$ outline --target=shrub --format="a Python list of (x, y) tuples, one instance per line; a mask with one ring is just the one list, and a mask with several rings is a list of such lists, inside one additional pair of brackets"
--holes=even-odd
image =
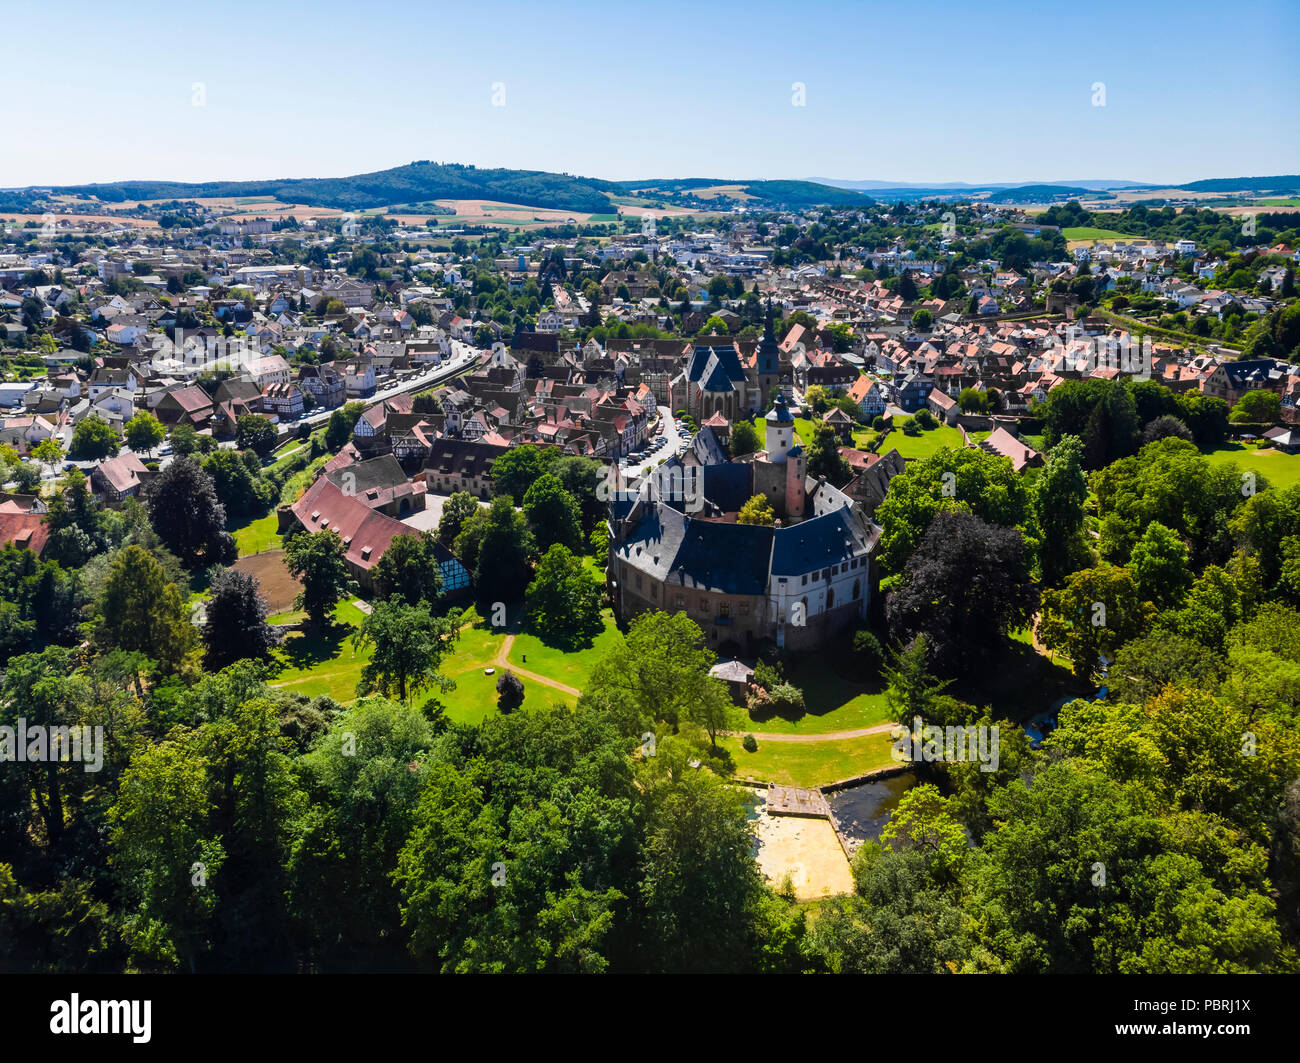
[(751, 734), (746, 734), (742, 740), (742, 748), (747, 752), (751, 753), (756, 752), (758, 747), (755, 737)]
[(884, 660), (884, 655), (882, 647), (878, 639), (870, 630), (863, 628), (854, 633), (852, 647), (853, 656), (857, 665), (863, 674), (872, 677), (878, 676)]

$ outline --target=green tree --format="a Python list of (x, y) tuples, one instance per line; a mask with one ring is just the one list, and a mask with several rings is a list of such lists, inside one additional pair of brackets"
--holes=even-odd
[(355, 401), (333, 411), (328, 420), (324, 438), (327, 449), (331, 451), (339, 451), (350, 441), (355, 424), (366, 410), (363, 402)]
[(41, 440), (31, 449), (31, 455), (34, 460), (48, 467), (53, 474), (63, 459), (64, 453), (58, 439), (52, 436)]
[(1099, 668), (1102, 655), (1113, 659), (1121, 646), (1139, 635), (1154, 617), (1154, 610), (1144, 601), (1130, 570), (1104, 563), (1072, 573), (1061, 588), (1044, 593), (1038, 629), (1039, 640), (1048, 648), (1064, 654), (1072, 660), (1075, 674), (1084, 681), (1091, 680)]
[(243, 414), (236, 419), (236, 441), (239, 449), (250, 449), (264, 458), (274, 450), (278, 438), (276, 428), (269, 418), (255, 414)]
[(374, 568), (372, 575), (376, 596), (382, 600), (400, 600), (410, 605), (435, 603), (441, 593), (441, 568), (435, 551), (436, 541), (431, 532), (396, 535)]
[(156, 745), (148, 745), (135, 756), (122, 779), (115, 805), (109, 810), (110, 863), (128, 900), (123, 931), (134, 970), (197, 970), (197, 962), (212, 946), (214, 913), (219, 901), (212, 883), (220, 876), (226, 853), (221, 841), (211, 830), (212, 803), (207, 782), (210, 767), (197, 732), (179, 730)]
[(480, 502), (472, 495), (464, 491), (452, 493), (444, 503), (437, 530), (438, 540), (448, 548), (452, 546), (467, 520), (480, 510)]
[(73, 431), (70, 452), (73, 457), (82, 460), (94, 460), (112, 456), (117, 454), (120, 444), (117, 434), (111, 426), (101, 418), (92, 414), (79, 421)]
[(553, 448), (528, 445), (520, 445), (509, 449), (494, 460), (490, 472), (496, 496), (507, 496), (522, 502), (528, 490), (539, 477), (549, 470), (552, 463), (558, 456), (558, 452)]
[(1232, 422), (1272, 424), (1280, 418), (1280, 398), (1277, 393), (1269, 390), (1253, 390), (1245, 393), (1232, 408), (1229, 419)]
[(809, 475), (816, 478), (823, 478), (836, 486), (843, 486), (851, 477), (851, 470), (847, 462), (839, 452), (840, 442), (837, 434), (832, 426), (824, 422), (816, 422), (813, 429), (813, 438), (807, 450), (807, 470)]
[(146, 486), (143, 493), (151, 524), (165, 545), (189, 568), (234, 560), (236, 553), (234, 539), (225, 532), (226, 512), (217, 495), (213, 478), (192, 458), (176, 458)]
[(1087, 484), (1082, 468), (1083, 446), (1078, 437), (1068, 435), (1061, 438), (1050, 453), (1033, 495), (1033, 504), (1042, 538), (1040, 553), (1043, 582), (1056, 586), (1067, 575), (1081, 566), (1087, 555), (1082, 533)]
[(581, 545), (581, 515), (577, 502), (564, 488), (559, 478), (549, 473), (542, 473), (528, 489), (523, 498), (522, 508), (539, 550), (544, 552), (556, 543), (574, 551)]
[(754, 425), (750, 421), (739, 420), (732, 426), (729, 443), (731, 457), (738, 458), (755, 453), (762, 449), (762, 442)]
[(149, 411), (143, 410), (134, 415), (124, 426), (124, 435), (128, 446), (137, 453), (151, 452), (161, 444), (166, 434), (166, 430), (159, 420)]
[(563, 544), (555, 543), (543, 554), (525, 594), (525, 613), (528, 626), (546, 642), (574, 647), (587, 642), (603, 629), (601, 614), (603, 599), (603, 587), (587, 570), (581, 557), (575, 556)]
[(285, 560), (290, 573), (301, 582), (303, 590), (295, 598), (295, 607), (306, 611), (312, 629), (319, 630), (325, 626), (336, 604), (351, 587), (352, 581), (346, 561), (346, 551), (339, 535), (333, 529), (311, 533), (304, 532), (290, 536), (285, 545)]
[(445, 654), (452, 649), (459, 634), (459, 612), (443, 617), (432, 617), (426, 605), (395, 600), (377, 603), (352, 638), (354, 648), (370, 648), (371, 659), (364, 667), (358, 687), (358, 697), (373, 692), (396, 696), (403, 704), (408, 703), (412, 694), (434, 684), (444, 690), (450, 688), (451, 682), (438, 673), (438, 667)]
[(277, 641), (276, 634), (267, 621), (267, 604), (259, 589), (258, 582), (251, 574), (232, 569), (222, 569), (212, 581), (206, 606), (206, 622), (203, 629), (203, 639), (206, 646), (205, 664), (215, 672), (243, 658), (266, 658)]
[[(457, 540), (458, 554), (462, 549), (462, 543), (469, 538), (478, 538), (472, 568), (475, 586), (475, 600), (481, 615), (488, 616), (495, 602), (507, 603), (519, 600), (523, 596), (531, 576), (531, 560), (535, 553), (535, 544), (524, 515), (515, 511), (508, 496), (496, 496), (487, 510), (467, 523)], [(471, 563), (461, 554), (461, 559), (468, 567)]]
[(775, 513), (766, 498), (760, 494), (755, 494), (741, 508), (737, 516), (737, 523), (742, 524), (772, 526), (775, 521)]
[(909, 464), (905, 471), (891, 480), (887, 496), (877, 510), (876, 519), (883, 529), (878, 548), (879, 562), (886, 573), (900, 573), (907, 559), (921, 539), (934, 516), (942, 509), (959, 508), (968, 510), (986, 522), (1022, 528), (1032, 552), (1038, 546), (1032, 528), (1032, 501), (1028, 490), (1013, 469), (1009, 460), (976, 448), (957, 450), (942, 449), (930, 457)]
[(177, 672), (184, 668), (198, 640), (182, 595), (175, 584), (168, 582), (162, 565), (153, 555), (138, 545), (129, 545), (122, 549), (113, 561), (95, 606), (94, 642), (103, 651), (115, 649), (138, 652), (159, 663), (169, 672)]
[(1156, 520), (1147, 526), (1131, 554), (1130, 567), (1140, 595), (1160, 608), (1175, 608), (1180, 605), (1193, 580), (1188, 565), (1189, 554), (1186, 545), (1174, 532)]

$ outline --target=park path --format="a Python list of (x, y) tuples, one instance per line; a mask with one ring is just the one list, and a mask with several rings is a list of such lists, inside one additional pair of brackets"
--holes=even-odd
[(516, 636), (512, 634), (508, 634), (503, 641), (493, 661), (493, 665), (508, 669), (518, 676), (551, 688), (556, 689), (579, 698), (583, 692), (575, 688), (522, 668), (510, 662), (508, 657)]
[(756, 739), (764, 741), (803, 743), (815, 743), (858, 738), (892, 731), (898, 725), (892, 721), (870, 727), (819, 734), (802, 734), (756, 731), (749, 732), (741, 731), (728, 731), (722, 733), (741, 738), (745, 733), (752, 733)]

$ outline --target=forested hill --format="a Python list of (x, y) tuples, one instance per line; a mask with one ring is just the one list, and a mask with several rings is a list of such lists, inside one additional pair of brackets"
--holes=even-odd
[(493, 200), (531, 206), (596, 213), (613, 211), (608, 195), (589, 179), (547, 172), (507, 169), (480, 169), (472, 166), (421, 161), (383, 171), (338, 178), (277, 179), (260, 181), (219, 181), (196, 183), (129, 181), (56, 188), (55, 193), (94, 195), (105, 201), (169, 198), (272, 196), (286, 202), (343, 209), (365, 209), (444, 198)]
[(179, 198), (271, 196), (286, 202), (354, 210), (424, 202), (435, 199), (483, 199), (530, 206), (593, 213), (613, 213), (612, 195), (625, 195), (633, 189), (672, 194), (712, 186), (708, 200), (723, 205), (733, 201), (756, 200), (767, 206), (843, 205), (870, 202), (861, 193), (803, 181), (756, 181), (717, 179), (696, 179), (635, 182), (613, 182), (541, 171), (505, 169), (482, 169), (467, 165), (418, 161), (404, 166), (347, 177), (189, 183), (137, 180), (53, 188), (57, 194), (92, 195), (106, 202)]

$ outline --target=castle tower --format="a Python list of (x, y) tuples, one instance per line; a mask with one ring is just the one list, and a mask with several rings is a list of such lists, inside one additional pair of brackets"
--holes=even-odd
[(778, 395), (771, 410), (765, 415), (765, 447), (768, 461), (775, 463), (784, 463), (794, 443), (794, 419), (783, 396)]
[(795, 522), (804, 519), (806, 500), (806, 458), (801, 446), (796, 445), (789, 452), (785, 461), (786, 480), (785, 485), (785, 513), (788, 522)]

